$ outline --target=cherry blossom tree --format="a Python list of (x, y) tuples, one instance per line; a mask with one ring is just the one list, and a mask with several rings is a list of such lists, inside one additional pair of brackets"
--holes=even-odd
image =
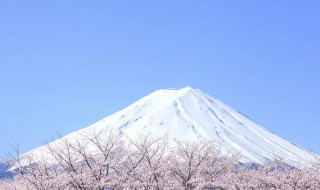
[(240, 164), (239, 159), (241, 154), (222, 156), (218, 150), (218, 145), (213, 141), (199, 142), (194, 142), (170, 140), (167, 136), (155, 137), (149, 134), (140, 136), (133, 140), (112, 132), (102, 135), (93, 131), (83, 133), (82, 139), (76, 139), (68, 140), (60, 138), (46, 145), (44, 149), (39, 150), (39, 154), (26, 156), (20, 153), (17, 148), (10, 161), (14, 163), (12, 169), (15, 174), (13, 178), (0, 180), (0, 189), (7, 190), (103, 190), (107, 189), (122, 190), (132, 189), (137, 190), (253, 190), (313, 190), (320, 189), (320, 159), (311, 165), (301, 165), (294, 167), (285, 164), (280, 158), (260, 165)]

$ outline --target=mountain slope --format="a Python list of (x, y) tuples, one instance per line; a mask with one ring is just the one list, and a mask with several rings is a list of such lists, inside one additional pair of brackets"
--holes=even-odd
[[(275, 156), (283, 158), (288, 164), (294, 165), (298, 162), (303, 163), (311, 163), (317, 155), (292, 143), (266, 130), (235, 110), (220, 101), (197, 89), (187, 87), (179, 90), (171, 89), (159, 90), (143, 98), (124, 109), (110, 116), (103, 119), (88, 127), (70, 134), (64, 137), (71, 140), (80, 139), (83, 132), (95, 130), (102, 138), (112, 129), (118, 131), (132, 138), (137, 138), (137, 134), (144, 132), (149, 132), (156, 135), (168, 134), (170, 138), (175, 138), (179, 140), (190, 140), (194, 141), (205, 140), (216, 140), (221, 146), (221, 152), (235, 153), (240, 152), (242, 156), (240, 161), (260, 163), (274, 158)], [(39, 154), (41, 147), (26, 154)]]

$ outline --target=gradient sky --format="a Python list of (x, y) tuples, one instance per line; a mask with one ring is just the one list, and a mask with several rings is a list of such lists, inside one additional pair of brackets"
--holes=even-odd
[(67, 134), (87, 126), (123, 108), (153, 91), (163, 88), (179, 88), (189, 85), (201, 89), (248, 116), (253, 120), (267, 129), (289, 140), (314, 151), (320, 154), (320, 4), (320, 0), (298, 1), (291, 0), (245, 1), (182, 0), (140, 1), (59, 1), (42, 1), (38, 0), (24, 1), (0, 1), (0, 141), (0, 155), (4, 155), (11, 145), (19, 143), (22, 151), (28, 151), (55, 137), (57, 133)]

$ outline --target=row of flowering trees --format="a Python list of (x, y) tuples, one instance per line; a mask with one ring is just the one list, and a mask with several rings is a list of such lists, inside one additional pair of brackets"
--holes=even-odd
[(13, 178), (0, 181), (0, 189), (7, 190), (103, 190), (107, 189), (124, 190), (130, 189), (139, 190), (256, 190), (269, 190), (273, 189), (290, 190), (313, 190), (320, 189), (320, 161), (312, 165), (293, 168), (277, 160), (253, 167), (249, 165), (240, 165), (238, 161), (239, 155), (233, 155), (221, 157), (214, 142), (192, 142), (168, 141), (167, 137), (155, 138), (142, 136), (136, 140), (125, 140), (121, 136), (111, 133), (106, 137), (102, 138), (94, 133), (85, 135), (85, 140), (78, 141), (74, 140), (70, 141), (62, 138), (55, 142), (47, 144), (42, 156), (30, 156), (18, 155), (14, 157), (16, 174)]

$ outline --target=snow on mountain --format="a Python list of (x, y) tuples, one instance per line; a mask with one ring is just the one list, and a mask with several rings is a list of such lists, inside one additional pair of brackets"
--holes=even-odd
[[(293, 165), (300, 163), (311, 163), (317, 155), (286, 140), (266, 130), (232, 108), (202, 91), (191, 87), (188, 87), (180, 89), (166, 89), (156, 91), (132, 104), (124, 109), (97, 122), (88, 127), (72, 133), (64, 137), (69, 140), (81, 140), (83, 132), (95, 131), (103, 138), (112, 129), (124, 134), (131, 138), (137, 138), (137, 134), (149, 132), (155, 135), (159, 135), (168, 134), (170, 138), (181, 140), (201, 141), (214, 140), (221, 145), (221, 152), (235, 153), (240, 152), (242, 156), (240, 162), (250, 162), (261, 163), (277, 157), (283, 158), (286, 163)], [(35, 155), (40, 154), (42, 147), (26, 153), (26, 155)]]

